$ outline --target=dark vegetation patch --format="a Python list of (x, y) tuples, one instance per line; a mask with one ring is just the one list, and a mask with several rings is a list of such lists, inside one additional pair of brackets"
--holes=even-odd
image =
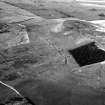
[(0, 72), (0, 78), (3, 74), (3, 71), (1, 69)]
[(4, 76), (3, 75), (2, 81), (6, 81), (4, 82), (9, 81), (13, 81), (17, 79), (18, 78), (20, 78), (20, 75), (16, 72), (12, 72), (14, 73), (10, 73)]
[(28, 52), (30, 49), (28, 45), (18, 45), (20, 46), (15, 46), (10, 48), (4, 49), (0, 49), (0, 64), (1, 64), (12, 61), (18, 58), (24, 57), (25, 56), (26, 57), (30, 54)]
[(101, 13), (97, 16), (104, 17), (105, 17), (105, 14), (103, 13)]
[(39, 57), (34, 56), (30, 55), (27, 55), (29, 56), (25, 56), (21, 58), (18, 58), (14, 59), (14, 64), (12, 66), (16, 68), (25, 67), (24, 64), (35, 64), (39, 62)]
[(5, 33), (9, 32), (9, 26), (8, 25), (4, 23), (0, 23), (0, 33)]
[[(31, 49), (31, 46), (30, 46), (26, 44), (25, 45), (21, 45), (12, 47), (8, 49), (7, 48), (8, 52), (7, 50), (8, 54), (11, 53), (14, 55), (26, 53)], [(4, 51), (6, 52), (6, 50)]]
[(7, 71), (9, 71), (11, 69), (11, 65), (9, 61), (8, 63), (2, 64), (0, 64), (0, 70)]
[(27, 98), (19, 97), (15, 97), (13, 98), (12, 98), (5, 103), (7, 105), (36, 105), (34, 104)]
[(29, 104), (30, 103), (32, 105), (36, 105), (30, 98), (26, 97), (25, 98)]
[(41, 27), (40, 25), (29, 25), (31, 26), (26, 26), (27, 32), (32, 32), (39, 31)]
[(91, 42), (91, 43), (81, 46), (77, 48), (71, 50), (70, 48), (69, 53), (73, 56), (75, 60), (79, 65), (80, 67), (88, 65), (93, 64), (104, 61), (105, 59), (105, 51), (102, 50), (98, 48), (95, 44), (95, 42)]
[(94, 8), (88, 10), (96, 12), (98, 10)]
[(18, 68), (25, 67), (24, 64), (34, 64), (39, 62), (42, 58), (40, 55), (39, 57), (37, 53), (37, 55), (32, 53), (29, 53), (27, 52), (28, 48), (25, 49), (24, 47), (22, 50), (21, 48), (19, 52), (19, 50), (12, 52), (10, 51), (6, 56), (5, 54), (3, 55), (0, 54), (0, 69), (4, 70), (8, 70), (12, 67)]
[(90, 24), (90, 23), (78, 20), (68, 20), (64, 22), (64, 27), (65, 25), (64, 31), (71, 31), (71, 30), (79, 32), (85, 31), (88, 32), (86, 31), (91, 32), (96, 29), (95, 28), (95, 27)]

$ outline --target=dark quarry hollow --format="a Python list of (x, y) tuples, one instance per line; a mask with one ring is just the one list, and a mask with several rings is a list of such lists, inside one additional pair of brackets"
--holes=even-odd
[(75, 48), (71, 50), (69, 50), (69, 52), (73, 57), (77, 63), (78, 63), (80, 67), (88, 65), (93, 64), (104, 61), (105, 59), (105, 51), (100, 49), (96, 46), (95, 42), (92, 42), (81, 46), (77, 48)]

